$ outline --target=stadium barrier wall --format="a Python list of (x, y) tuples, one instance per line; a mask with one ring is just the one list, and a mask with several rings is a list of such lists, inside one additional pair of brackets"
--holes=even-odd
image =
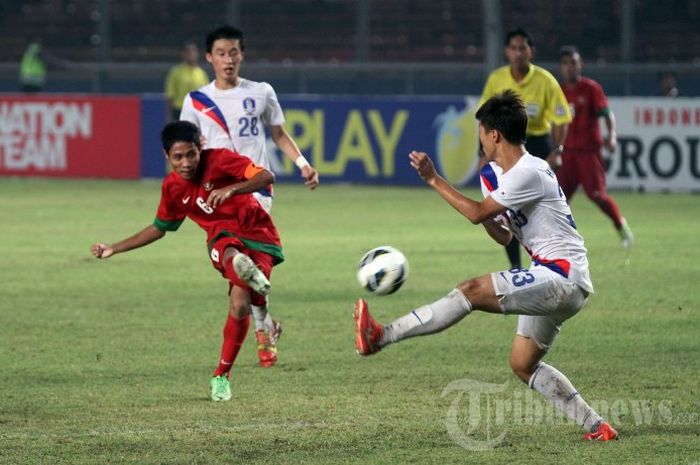
[[(324, 183), (348, 183), (418, 185), (423, 184), (409, 165), (407, 154), (412, 150), (425, 151), (432, 155), (439, 170), (449, 181), (458, 186), (476, 185), (478, 133), (474, 115), (478, 97), (410, 97), (281, 95), (280, 101), (285, 111), (287, 128), (306, 156), (320, 172)], [(165, 173), (159, 138), (166, 111), (162, 95), (120, 96), (34, 95), (0, 94), (0, 175), (134, 179), (142, 177), (160, 177)], [(700, 191), (700, 99), (610, 98), (610, 105), (617, 117), (619, 145), (615, 154), (606, 154), (608, 184), (612, 188), (658, 191)], [(279, 181), (298, 181), (297, 169), (269, 142), (268, 149)]]
[(124, 97), (68, 95), (19, 95), (0, 95), (0, 175), (57, 177), (135, 179), (141, 176), (141, 99), (138, 95)]

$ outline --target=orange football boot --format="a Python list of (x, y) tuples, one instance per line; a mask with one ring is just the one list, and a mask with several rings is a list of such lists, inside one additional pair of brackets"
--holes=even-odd
[(259, 367), (271, 367), (275, 365), (277, 361), (277, 348), (275, 344), (271, 342), (271, 338), (267, 331), (262, 330), (255, 331), (255, 335), (258, 345), (258, 349)]
[(590, 433), (586, 433), (584, 436), (584, 440), (593, 441), (603, 441), (618, 440), (619, 436), (616, 430), (610, 426), (608, 422), (602, 422), (599, 426), (596, 432)]
[(357, 353), (364, 356), (373, 354), (381, 350), (378, 344), (382, 337), (384, 331), (383, 326), (376, 322), (370, 314), (367, 302), (361, 298), (356, 302), (353, 315), (355, 326), (355, 344)]

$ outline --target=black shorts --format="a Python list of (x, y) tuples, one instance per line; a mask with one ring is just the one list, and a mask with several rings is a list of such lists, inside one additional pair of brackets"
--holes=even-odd
[(551, 137), (548, 133), (547, 135), (537, 136), (528, 136), (525, 145), (528, 152), (532, 155), (542, 159), (546, 159), (552, 150), (552, 142)]

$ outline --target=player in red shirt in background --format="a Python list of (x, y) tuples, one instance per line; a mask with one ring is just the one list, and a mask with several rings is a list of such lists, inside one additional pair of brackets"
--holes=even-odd
[(91, 252), (96, 258), (103, 259), (149, 244), (163, 237), (167, 231), (176, 231), (187, 216), (206, 231), (210, 258), (214, 267), (229, 281), (229, 311), (223, 334), (223, 343), (219, 363), (210, 382), (212, 401), (231, 400), (229, 379), (232, 366), (247, 334), (250, 322), (250, 306), (263, 304), (270, 289), (269, 277), (273, 266), (284, 260), (278, 232), (270, 217), (251, 194), (274, 182), (274, 175), (269, 171), (256, 165), (248, 158), (227, 149), (201, 150), (199, 129), (191, 122), (177, 121), (164, 126), (161, 137), (165, 156), (173, 171), (163, 180), (160, 203), (153, 223), (134, 235), (113, 244), (97, 243), (91, 246)]
[[(569, 126), (562, 157), (562, 168), (555, 173), (569, 204), (580, 183), (587, 195), (613, 222), (621, 238), (622, 247), (628, 248), (632, 245), (634, 238), (631, 230), (622, 216), (614, 199), (606, 192), (605, 167), (601, 151), (603, 144), (611, 153), (616, 149), (617, 141), (614, 116), (608, 105), (607, 99), (599, 83), (581, 75), (582, 61), (578, 50), (574, 47), (563, 47), (560, 53), (560, 66), (563, 79), (562, 88), (573, 113), (573, 120)], [(603, 117), (609, 136), (603, 141), (598, 122), (598, 117)]]

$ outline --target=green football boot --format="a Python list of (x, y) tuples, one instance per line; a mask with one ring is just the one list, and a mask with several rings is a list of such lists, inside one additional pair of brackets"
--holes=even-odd
[(210, 382), (211, 392), (211, 397), (212, 401), (226, 401), (230, 400), (232, 396), (229, 381), (226, 375), (219, 375), (211, 378)]

